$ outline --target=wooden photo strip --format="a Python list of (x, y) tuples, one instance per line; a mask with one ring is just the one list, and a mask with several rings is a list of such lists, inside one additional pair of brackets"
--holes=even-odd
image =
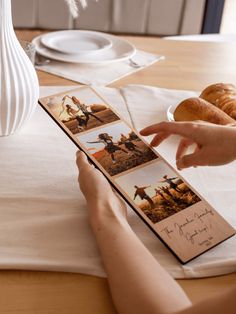
[(105, 176), (113, 187), (158, 237), (182, 263), (186, 263), (235, 234), (234, 228), (205, 200), (145, 141), (95, 90), (89, 87), (78, 87), (78, 88), (48, 97), (39, 99), (39, 103), (43, 108), (76, 145), (80, 149), (86, 154), (89, 159)]

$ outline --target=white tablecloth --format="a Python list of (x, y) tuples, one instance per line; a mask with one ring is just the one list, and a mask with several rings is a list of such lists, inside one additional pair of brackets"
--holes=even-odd
[[(13, 136), (0, 138), (0, 215), (1, 219), (0, 238), (0, 269), (9, 269), (54, 270), (83, 273), (101, 276), (105, 276), (99, 253), (87, 219), (86, 204), (77, 184), (77, 170), (75, 164), (75, 157), (76, 147), (53, 122), (42, 109), (38, 107), (31, 121), (20, 133)], [(161, 264), (176, 278), (182, 278), (201, 277), (229, 273), (236, 270), (236, 237), (231, 238), (184, 266), (180, 264), (137, 216), (129, 209), (129, 222), (136, 233)], [(192, 92), (167, 90), (142, 86), (133, 85), (120, 89), (98, 88), (105, 98), (127, 119), (131, 119), (134, 126), (138, 129), (151, 123), (166, 119), (166, 107), (196, 93)], [(236, 171), (235, 162), (222, 167), (189, 169), (181, 173), (235, 228), (236, 224), (235, 206), (236, 202), (236, 187), (235, 183)], [(160, 145), (159, 151), (174, 165), (174, 153), (177, 139), (173, 138)], [(63, 87), (44, 87), (40, 89), (42, 97), (60, 91)]]
[(131, 60), (127, 60), (105, 64), (99, 65), (81, 64), (71, 63), (67, 63), (54, 60), (50, 60), (50, 63), (45, 65), (37, 66), (37, 69), (46, 72), (83, 84), (88, 85), (98, 85), (105, 86), (113, 82), (143, 69), (153, 64), (158, 61), (165, 59), (164, 56), (157, 55), (143, 51), (137, 50), (136, 54), (132, 58)]

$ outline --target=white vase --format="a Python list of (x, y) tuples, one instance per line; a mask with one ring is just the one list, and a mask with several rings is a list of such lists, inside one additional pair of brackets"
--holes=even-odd
[(14, 32), (12, 21), (11, 6), (11, 0), (0, 0), (0, 136), (4, 136), (12, 134), (19, 130), (27, 121), (32, 114), (36, 106), (39, 95), (39, 85), (37, 75), (33, 65), (18, 41)]

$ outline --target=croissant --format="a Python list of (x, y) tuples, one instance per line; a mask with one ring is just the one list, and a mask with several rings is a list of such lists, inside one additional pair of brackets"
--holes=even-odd
[(231, 117), (221, 110), (212, 104), (205, 100), (200, 98), (188, 98), (180, 103), (177, 107), (174, 112), (174, 117), (175, 121), (189, 121), (200, 120), (210, 122), (216, 124), (226, 125), (227, 124), (235, 123), (235, 120), (231, 118)]
[(201, 92), (200, 98), (201, 98), (209, 102), (217, 107), (222, 110), (234, 119), (236, 120), (236, 88), (233, 84), (229, 84), (217, 83), (219, 84), (214, 84), (209, 86)]

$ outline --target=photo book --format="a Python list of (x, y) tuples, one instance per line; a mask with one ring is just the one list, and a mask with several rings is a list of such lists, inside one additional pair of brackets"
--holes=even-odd
[(88, 158), (104, 175), (113, 187), (126, 202), (178, 259), (182, 263), (186, 263), (235, 234), (234, 228), (175, 171), (124, 119), (98, 94), (96, 90), (86, 86), (82, 86), (68, 91), (40, 99), (39, 103), (42, 107), (75, 144), (81, 150), (86, 154)]

